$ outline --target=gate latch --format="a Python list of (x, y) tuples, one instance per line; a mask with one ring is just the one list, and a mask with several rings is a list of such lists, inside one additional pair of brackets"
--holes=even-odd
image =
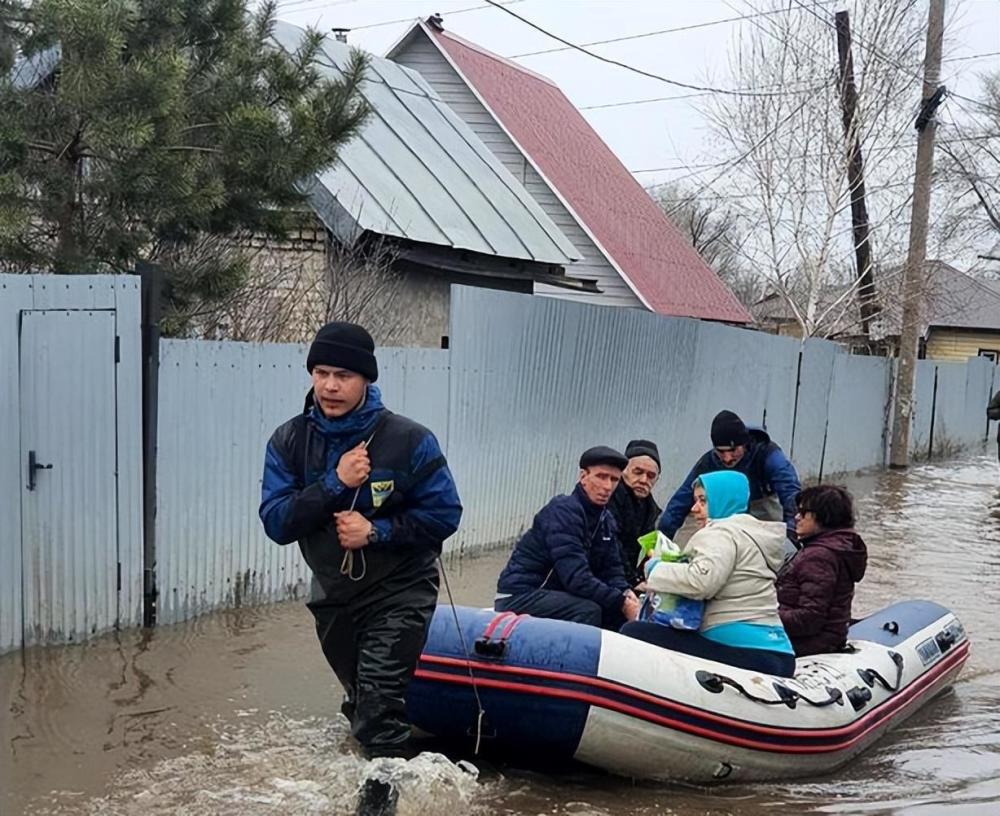
[(37, 460), (36, 451), (30, 450), (28, 454), (28, 477), (27, 490), (34, 491), (36, 484), (36, 472), (39, 470), (50, 470), (54, 466), (51, 464), (40, 464)]

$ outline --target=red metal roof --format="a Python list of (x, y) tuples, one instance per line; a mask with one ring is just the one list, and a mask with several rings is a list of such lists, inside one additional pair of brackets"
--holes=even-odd
[(451, 33), (425, 27), (526, 154), (577, 215), (643, 301), (656, 313), (738, 323), (750, 323), (751, 315), (662, 212), (655, 202), (554, 83)]

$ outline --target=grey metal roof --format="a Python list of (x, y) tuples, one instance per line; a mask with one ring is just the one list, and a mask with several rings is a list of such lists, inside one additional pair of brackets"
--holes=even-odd
[[(361, 89), (373, 112), (362, 133), (341, 150), (338, 163), (305, 186), (314, 208), (330, 229), (346, 238), (358, 229), (513, 259), (567, 265), (581, 255), (520, 184), (418, 74), (386, 59), (371, 56), (368, 76)], [(327, 37), (320, 67), (332, 76), (340, 76), (349, 59), (350, 46)], [(294, 51), (303, 33), (299, 27), (279, 21), (274, 30), (274, 40), (287, 51)]]
[(16, 59), (10, 74), (11, 81), (15, 88), (29, 88), (43, 81), (51, 74), (58, 64), (61, 57), (61, 48), (58, 44), (38, 52), (29, 57), (19, 55)]

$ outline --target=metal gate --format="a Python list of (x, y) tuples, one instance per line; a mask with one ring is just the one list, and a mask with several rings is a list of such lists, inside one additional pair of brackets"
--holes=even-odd
[(28, 310), (21, 312), (19, 353), (20, 409), (22, 605), (24, 645), (67, 642), (116, 626), (119, 619), (118, 596), (121, 582), (118, 543), (116, 375), (118, 352), (115, 310)]

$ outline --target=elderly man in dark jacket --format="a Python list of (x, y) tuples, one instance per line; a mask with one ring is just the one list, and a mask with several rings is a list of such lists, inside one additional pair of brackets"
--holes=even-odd
[(866, 571), (867, 551), (864, 541), (854, 530), (853, 502), (845, 488), (831, 485), (820, 485), (804, 489), (797, 497), (797, 531), (802, 548), (780, 574), (777, 585), (780, 618), (798, 656), (835, 652), (845, 648), (851, 618), (855, 584), (862, 579)]
[(458, 527), (462, 509), (453, 479), (434, 434), (419, 424), (385, 409), (375, 381), (379, 375), (372, 337), (362, 327), (348, 323), (330, 323), (319, 330), (306, 358), (313, 385), (303, 411), (276, 429), (266, 448), (260, 514), (267, 535), (280, 545), (296, 541), (313, 574), (310, 607), (325, 657), (346, 691), (342, 710), (351, 722), (352, 732), (369, 756), (405, 756), (412, 752), (403, 696), (422, 650), (437, 598), (439, 576), (436, 562), (443, 543)]
[(640, 603), (623, 576), (614, 519), (607, 509), (607, 503), (618, 484), (627, 461), (624, 456), (610, 448), (601, 446), (586, 450), (580, 460), (579, 481), (572, 494), (556, 496), (535, 516), (532, 526), (517, 543), (498, 581), (495, 610), (573, 621), (616, 630), (626, 621), (637, 618)]
[(644, 582), (644, 575), (639, 565), (640, 548), (637, 539), (641, 536), (654, 530), (661, 511), (651, 493), (660, 475), (661, 465), (657, 446), (652, 441), (639, 439), (630, 441), (625, 451), (628, 462), (623, 472), (622, 480), (612, 495), (608, 507), (617, 525), (622, 565), (626, 580), (633, 588)]
[[(750, 513), (761, 520), (784, 520), (790, 540), (795, 541), (795, 497), (801, 488), (797, 472), (782, 450), (762, 428), (748, 427), (733, 411), (723, 410), (716, 415), (712, 421), (710, 434), (713, 447), (697, 461), (682, 484), (670, 499), (660, 519), (659, 529), (671, 539), (684, 522), (693, 505), (693, 483), (700, 475), (715, 471), (733, 469), (746, 475), (750, 484)], [(781, 505), (775, 508), (774, 497)]]

